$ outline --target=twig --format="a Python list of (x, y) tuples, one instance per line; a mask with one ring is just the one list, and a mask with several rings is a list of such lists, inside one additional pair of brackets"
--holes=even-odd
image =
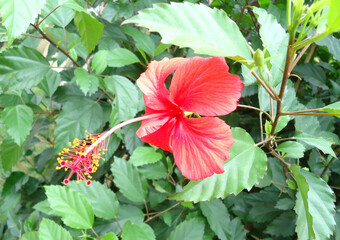
[(92, 232), (94, 233), (99, 240), (101, 240), (100, 236), (96, 233), (92, 227), (91, 228)]
[(123, 229), (119, 222), (117, 218), (117, 216), (115, 216), (115, 221), (116, 221), (119, 228), (120, 228), (120, 229), (122, 233)]
[(307, 50), (308, 49), (310, 45), (308, 45), (304, 47), (295, 59), (292, 64), (289, 70), (290, 73), (293, 69), (294, 69), (296, 65)]
[(248, 0), (246, 0), (245, 4), (242, 6), (241, 12), (238, 20), (236, 24), (239, 26), (240, 23), (244, 14), (244, 12), (247, 5), (248, 7)]
[(334, 156), (331, 161), (326, 165), (323, 171), (320, 176), (322, 179), (323, 177), (331, 166), (336, 159)]
[(271, 98), (277, 101), (279, 101), (280, 98), (277, 95), (274, 90), (263, 81), (254, 71), (251, 71), (252, 74), (259, 82), (265, 89), (267, 91)]
[(265, 111), (261, 109), (251, 106), (246, 105), (238, 104), (238, 107), (246, 108), (255, 110), (259, 111), (263, 113), (269, 118), (272, 123), (273, 123), (273, 118)]
[(179, 202), (170, 207), (160, 212), (144, 221), (144, 223), (146, 223), (155, 218), (170, 210), (175, 207), (179, 205), (181, 203)]

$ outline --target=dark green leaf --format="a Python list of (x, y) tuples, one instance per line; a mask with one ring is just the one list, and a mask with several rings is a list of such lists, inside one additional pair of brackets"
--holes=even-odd
[(105, 186), (96, 181), (92, 181), (89, 186), (83, 182), (78, 184), (74, 181), (69, 183), (69, 187), (74, 190), (80, 193), (84, 197), (85, 197), (92, 206), (95, 215), (102, 218), (107, 219), (113, 219), (117, 216), (118, 208), (119, 203), (114, 193)]
[(2, 142), (1, 147), (1, 156), (2, 168), (5, 170), (11, 170), (14, 165), (16, 165), (17, 161), (18, 161), (22, 154), (22, 147), (18, 146), (11, 138), (7, 138)]
[(94, 215), (92, 207), (84, 197), (78, 193), (69, 189), (65, 187), (59, 186), (45, 186), (46, 194), (51, 207), (54, 211), (61, 216), (64, 223), (69, 226), (73, 228), (80, 229), (90, 229), (93, 225), (94, 219)]
[(45, 218), (43, 218), (40, 224), (39, 229), (39, 239), (59, 240), (61, 239), (66, 240), (72, 240), (72, 238), (69, 232), (64, 229), (64, 228), (57, 224), (53, 221)]
[(167, 169), (162, 162), (157, 162), (153, 164), (150, 164), (138, 167), (139, 172), (146, 178), (149, 179), (159, 179), (166, 178), (168, 174), (168, 170)]
[(326, 154), (330, 154), (331, 156), (336, 157), (336, 156), (331, 146), (333, 144), (332, 141), (327, 140), (321, 137), (318, 137), (310, 135), (306, 133), (297, 133), (294, 138), (308, 144), (309, 145), (316, 147)]
[(77, 12), (74, 17), (74, 22), (77, 27), (78, 27), (78, 31), (81, 37), (82, 41), (85, 45), (88, 53), (91, 53), (97, 45), (103, 33), (104, 25), (96, 19), (89, 14), (85, 12)]
[(134, 166), (140, 166), (157, 162), (161, 160), (162, 158), (162, 154), (155, 151), (153, 148), (149, 147), (137, 147), (134, 151), (129, 160)]
[(178, 239), (185, 240), (194, 240), (192, 239), (199, 240), (203, 240), (204, 230), (204, 222), (203, 222), (196, 218), (192, 218), (192, 219), (185, 221), (184, 221), (178, 225), (177, 226), (174, 231), (172, 231), (168, 239), (169, 240), (180, 240)]
[(148, 225), (144, 223), (131, 223), (129, 220), (124, 226), (122, 234), (122, 240), (134, 240), (138, 239), (149, 240), (154, 240), (156, 239), (155, 236), (153, 229)]
[(263, 177), (267, 170), (267, 158), (264, 152), (256, 146), (250, 135), (244, 130), (239, 128), (232, 129), (233, 138), (235, 141), (234, 145), (230, 148), (230, 159), (224, 163), (225, 172), (222, 174), (216, 174), (208, 178), (198, 181), (190, 181), (190, 183), (183, 188), (183, 191), (172, 197), (170, 199), (189, 201), (194, 201), (194, 202), (210, 200), (214, 198), (220, 197), (224, 198), (231, 193), (237, 194), (245, 188), (249, 190)]
[(154, 8), (140, 11), (138, 15), (124, 21), (123, 24), (131, 23), (135, 23), (141, 26), (148, 28), (152, 31), (159, 32), (162, 37), (162, 42), (166, 44), (173, 44), (182, 47), (189, 47), (199, 54), (204, 54), (227, 57), (234, 59), (251, 59), (250, 51), (244, 38), (236, 25), (228, 16), (224, 11), (216, 9), (212, 9), (202, 4), (193, 4), (188, 2), (182, 3), (177, 3), (173, 2), (170, 4), (161, 4), (153, 5)]
[(114, 183), (127, 198), (132, 201), (139, 202), (143, 202), (145, 199), (148, 190), (143, 187), (144, 185), (143, 180), (140, 176), (138, 170), (130, 163), (124, 160), (119, 158), (115, 158), (115, 160), (111, 168), (114, 178)]
[(272, 221), (268, 226), (266, 230), (266, 232), (274, 236), (278, 236), (287, 237), (292, 236), (294, 233), (296, 217), (294, 213), (292, 212), (285, 212)]
[(293, 200), (289, 198), (283, 198), (279, 200), (276, 205), (275, 208), (282, 210), (288, 210), (293, 208), (295, 204)]
[(31, 129), (33, 122), (33, 112), (31, 108), (25, 105), (16, 105), (18, 106), (13, 106), (5, 108), (1, 115), (3, 120), (3, 122), (6, 127), (9, 134), (14, 140), (14, 142), (20, 146), (22, 145), (29, 133)]

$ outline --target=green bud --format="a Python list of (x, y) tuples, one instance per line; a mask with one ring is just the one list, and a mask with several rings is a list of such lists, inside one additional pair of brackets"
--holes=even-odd
[(265, 127), (265, 132), (268, 134), (270, 134), (272, 130), (272, 127), (271, 122), (266, 120)]
[(293, 190), (297, 189), (296, 188), (296, 184), (293, 180), (289, 179), (287, 179), (286, 182), (289, 188)]
[(253, 59), (254, 57), (254, 62), (257, 67), (262, 67), (264, 64), (264, 59), (265, 61), (264, 54), (260, 49), (257, 49), (254, 54)]

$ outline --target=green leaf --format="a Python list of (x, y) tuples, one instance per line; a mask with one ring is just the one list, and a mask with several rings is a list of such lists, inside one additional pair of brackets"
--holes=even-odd
[(76, 138), (81, 139), (85, 137), (85, 130), (87, 130), (91, 133), (95, 133), (103, 123), (103, 119), (104, 115), (102, 108), (99, 104), (92, 99), (88, 98), (82, 98), (72, 97), (68, 102), (64, 104), (63, 110), (56, 120), (55, 137), (54, 147), (56, 152), (60, 152), (63, 148), (67, 146), (68, 142), (72, 141)]
[(322, 46), (326, 46), (331, 54), (333, 54), (334, 58), (340, 61), (340, 39), (337, 38), (332, 35), (329, 35), (317, 41), (316, 42), (317, 45)]
[(37, 85), (44, 77), (46, 73), (50, 70), (49, 64), (45, 57), (44, 57), (36, 50), (31, 48), (23, 47), (18, 48), (12, 48), (0, 54), (0, 76), (5, 74), (9, 77), (14, 77), (11, 81), (10, 88), (21, 90), (26, 88), (30, 88)]
[(138, 136), (136, 134), (137, 131), (141, 125), (140, 121), (126, 126), (123, 128), (122, 129), (122, 133), (124, 134), (124, 138), (125, 146), (130, 154), (132, 154), (135, 149), (139, 146), (144, 146), (144, 142), (140, 140)]
[(288, 210), (293, 208), (295, 204), (295, 203), (292, 199), (288, 198), (283, 198), (279, 200), (275, 206), (275, 208), (282, 210)]
[(290, 120), (290, 117), (288, 116), (280, 116), (279, 120), (275, 129), (274, 133), (278, 133), (279, 132), (284, 128), (285, 128)]
[(182, 47), (190, 47), (198, 54), (205, 54), (215, 56), (219, 56), (228, 57), (236, 60), (243, 59), (251, 59), (251, 55), (246, 41), (235, 22), (232, 21), (224, 11), (216, 9), (212, 9), (202, 4), (193, 4), (188, 2), (182, 3), (176, 3), (172, 2), (171, 4), (155, 4), (152, 9), (141, 10), (138, 15), (124, 21), (123, 24), (131, 23), (135, 23), (143, 27), (149, 28), (150, 31), (159, 32), (162, 37), (162, 42), (166, 44), (173, 44)]
[(72, 9), (78, 12), (86, 12), (86, 10), (76, 2), (73, 0), (59, 0), (61, 5), (62, 6)]
[(147, 224), (143, 223), (131, 223), (129, 220), (124, 226), (122, 234), (122, 240), (134, 240), (138, 239), (149, 240), (154, 240), (156, 239), (155, 236), (153, 229)]
[(34, 231), (30, 232), (26, 232), (26, 233), (22, 235), (21, 240), (39, 240), (39, 232), (37, 231)]
[(61, 78), (59, 72), (53, 70), (49, 70), (46, 74), (43, 80), (39, 83), (38, 87), (42, 89), (47, 95), (51, 97), (57, 89), (61, 81)]
[(294, 210), (297, 214), (297, 222), (296, 229), (299, 239), (321, 239), (319, 240), (328, 239), (333, 232), (335, 224), (334, 216), (335, 212), (334, 197), (333, 192), (327, 183), (313, 173), (308, 172), (300, 168), (300, 166), (293, 164), (291, 168), (297, 182), (299, 190), (297, 194), (297, 202)]
[(100, 50), (95, 54), (93, 59), (91, 63), (91, 66), (94, 71), (96, 71), (97, 74), (101, 74), (106, 68), (108, 64), (107, 65), (108, 52), (110, 51), (104, 50)]
[(64, 223), (70, 227), (78, 229), (90, 229), (93, 225), (94, 219), (94, 215), (92, 207), (84, 197), (78, 193), (69, 189), (65, 187), (59, 186), (45, 186), (46, 194), (51, 207), (54, 211), (61, 216)]
[(202, 202), (200, 203), (200, 207), (204, 216), (206, 217), (211, 228), (221, 240), (229, 240), (231, 237), (230, 220), (230, 216), (226, 207), (220, 199), (213, 199), (212, 201), (208, 202)]
[(145, 185), (144, 181), (140, 176), (138, 170), (131, 163), (119, 158), (115, 158), (115, 160), (111, 167), (112, 172), (114, 177), (114, 184), (118, 187), (125, 197), (132, 201), (137, 202), (142, 202), (146, 199), (147, 189), (143, 186)]
[(328, 90), (328, 87), (326, 83), (327, 79), (325, 72), (320, 66), (314, 65), (310, 63), (305, 63), (305, 64), (297, 66), (294, 69), (294, 73), (298, 74), (301, 77), (307, 82), (308, 82), (315, 86), (323, 89), (324, 90)]
[(276, 150), (282, 152), (286, 153), (285, 156), (285, 157), (292, 158), (302, 158), (304, 155), (305, 147), (300, 143), (293, 141), (286, 141), (286, 142), (279, 144), (276, 148)]
[(295, 135), (294, 138), (303, 142), (307, 144), (315, 147), (319, 149), (326, 154), (330, 154), (331, 156), (336, 157), (336, 156), (331, 146), (334, 143), (321, 137), (317, 137), (306, 133), (299, 133)]
[(333, 103), (326, 106), (321, 109), (324, 111), (330, 113), (335, 113), (337, 114), (336, 117), (340, 118), (340, 101)]
[(145, 33), (142, 32), (135, 28), (127, 26), (123, 26), (122, 29), (122, 31), (133, 38), (135, 42), (135, 44), (137, 48), (142, 50), (147, 53), (150, 57), (154, 56), (155, 49), (155, 45), (153, 41), (150, 36)]
[(105, 235), (106, 236), (101, 237), (101, 240), (118, 240), (118, 237), (113, 233), (111, 232)]
[(137, 56), (133, 53), (127, 49), (123, 48), (116, 48), (108, 52), (107, 57), (107, 65), (111, 67), (120, 67), (131, 64), (139, 62), (139, 60)]
[(201, 201), (205, 201), (220, 197), (225, 198), (229, 193), (237, 194), (244, 189), (250, 190), (254, 184), (258, 183), (261, 178), (263, 177), (267, 170), (267, 158), (264, 152), (260, 148), (256, 146), (250, 135), (244, 130), (240, 128), (233, 128), (232, 131), (233, 138), (235, 141), (234, 145), (230, 148), (230, 159), (225, 162), (224, 167), (225, 172), (222, 174), (216, 174), (208, 178), (198, 181), (190, 181), (183, 189), (183, 191), (170, 198), (176, 200), (192, 201), (196, 202)]
[(113, 219), (117, 216), (118, 208), (119, 203), (114, 192), (109, 189), (105, 186), (96, 181), (92, 181), (89, 186), (84, 182), (77, 184), (74, 180), (68, 184), (71, 189), (80, 193), (84, 197), (85, 197), (92, 206), (95, 215), (102, 218), (107, 219)]
[(66, 240), (72, 240), (72, 238), (69, 232), (64, 229), (64, 228), (57, 224), (53, 221), (45, 218), (43, 218), (40, 224), (39, 229), (39, 237), (40, 239), (59, 240), (61, 239)]
[(81, 68), (77, 68), (74, 72), (77, 84), (85, 95), (88, 93), (90, 95), (96, 92), (98, 88), (99, 84), (99, 81), (97, 77), (93, 75), (90, 75), (85, 69)]
[[(46, 17), (51, 11), (53, 13), (48, 16), (45, 20), (45, 22), (49, 25), (56, 25), (61, 27), (65, 27), (71, 22), (73, 18), (75, 13), (72, 9), (64, 7), (62, 3), (65, 2), (62, 0), (56, 0), (52, 1), (47, 1), (47, 3), (45, 7), (42, 12), (42, 17)], [(54, 9), (59, 5), (61, 6), (56, 9), (55, 11)]]
[(0, 155), (1, 153), (2, 168), (5, 170), (11, 170), (14, 165), (16, 165), (17, 162), (21, 156), (23, 152), (22, 147), (18, 146), (11, 138), (7, 138), (2, 142), (1, 146), (1, 150)]
[(6, 26), (8, 38), (9, 45), (11, 45), (16, 37), (17, 37), (22, 33), (26, 31), (30, 23), (33, 23), (35, 19), (38, 15), (45, 4), (47, 0), (34, 0), (36, 1), (28, 0), (0, 0), (0, 10), (2, 17), (2, 24)]
[(290, 212), (285, 212), (283, 213), (271, 222), (267, 227), (265, 232), (271, 235), (276, 236), (288, 237), (293, 235), (295, 226), (296, 217), (294, 213), (289, 211)]
[(16, 105), (18, 106), (13, 106), (5, 108), (2, 113), (1, 115), (3, 120), (3, 122), (6, 127), (9, 134), (14, 140), (14, 142), (20, 146), (21, 146), (23, 142), (24, 142), (30, 131), (33, 123), (33, 112), (31, 108), (25, 105)]
[(168, 173), (168, 171), (167, 169), (162, 162), (159, 161), (153, 164), (152, 164), (145, 165), (138, 167), (139, 172), (146, 178), (149, 179), (159, 179), (166, 178)]
[(140, 166), (157, 162), (161, 160), (162, 158), (162, 154), (155, 151), (153, 148), (149, 147), (137, 147), (134, 151), (129, 160), (134, 166)]
[(123, 121), (135, 117), (138, 111), (138, 91), (135, 85), (128, 79), (124, 77), (117, 75), (112, 75), (114, 76), (106, 77), (104, 80), (108, 90), (116, 95), (116, 102), (118, 109), (118, 117), (119, 121)]
[(199, 240), (203, 240), (204, 230), (204, 222), (196, 218), (191, 218), (190, 220), (184, 221), (178, 225), (176, 227), (174, 231), (172, 231), (168, 239), (169, 240), (180, 240), (178, 239), (185, 240), (194, 240), (192, 239)]
[(91, 53), (97, 45), (103, 33), (104, 25), (97, 20), (97, 19), (93, 17), (89, 14), (85, 12), (77, 12), (74, 17), (74, 21), (75, 25), (78, 27), (78, 33), (80, 34), (82, 42), (84, 43), (88, 53)]
[(337, 0), (330, 0), (329, 10), (328, 14), (327, 23), (327, 30), (329, 33), (336, 32), (340, 31), (340, 11), (339, 13), (340, 6), (340, 2)]

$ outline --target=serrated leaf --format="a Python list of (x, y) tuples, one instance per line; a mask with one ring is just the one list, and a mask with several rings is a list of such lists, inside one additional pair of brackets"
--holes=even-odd
[(85, 69), (81, 68), (77, 68), (74, 72), (77, 85), (78, 85), (84, 94), (85, 96), (88, 92), (90, 95), (96, 92), (99, 86), (99, 81), (97, 77), (93, 75), (90, 75)]
[(138, 108), (138, 91), (135, 85), (128, 79), (122, 76), (116, 75), (104, 78), (104, 81), (109, 91), (116, 95), (116, 102), (118, 109), (118, 117), (119, 121), (122, 121), (133, 118), (137, 114)]
[(147, 53), (150, 57), (154, 56), (155, 49), (155, 45), (153, 41), (150, 36), (142, 32), (135, 28), (127, 26), (123, 26), (122, 29), (123, 32), (132, 37), (135, 42), (135, 44), (137, 48), (142, 50)]
[(107, 65), (111, 67), (120, 67), (131, 64), (139, 62), (139, 60), (137, 56), (133, 53), (127, 49), (123, 48), (116, 48), (108, 52), (107, 57)]
[(135, 166), (128, 162), (122, 159), (115, 157), (115, 160), (111, 167), (112, 172), (114, 177), (114, 184), (118, 187), (125, 197), (132, 201), (137, 202), (142, 202), (146, 199), (147, 190), (144, 186), (143, 180), (140, 176), (138, 171)]
[(18, 37), (22, 33), (26, 31), (30, 23), (33, 23), (35, 19), (38, 15), (45, 4), (46, 0), (0, 0), (0, 10), (2, 17), (2, 24), (6, 26), (8, 38), (9, 45), (11, 45), (16, 37)]
[(155, 4), (152, 9), (141, 10), (138, 15), (124, 21), (123, 24), (131, 23), (135, 23), (140, 26), (148, 28), (154, 32), (159, 32), (162, 37), (162, 42), (166, 44), (173, 44), (182, 47), (190, 47), (198, 54), (205, 54), (215, 56), (219, 56), (228, 57), (234, 59), (251, 59), (251, 55), (245, 39), (237, 26), (228, 16), (224, 11), (216, 9), (212, 9), (202, 4), (193, 4), (188, 2), (182, 3), (176, 3), (172, 2), (171, 4)]
[(22, 149), (22, 147), (18, 146), (11, 138), (7, 138), (2, 142), (1, 147), (1, 153), (0, 151), (1, 156), (2, 168), (5, 170), (11, 170), (14, 165), (16, 165), (17, 162), (21, 156), (23, 152)]
[(329, 10), (328, 14), (327, 23), (327, 30), (329, 33), (336, 32), (340, 31), (340, 12), (337, 10), (340, 9), (340, 2), (337, 0), (330, 0)]
[(55, 137), (54, 147), (56, 152), (60, 152), (63, 148), (67, 146), (68, 142), (72, 141), (76, 138), (81, 139), (85, 137), (85, 129), (94, 134), (102, 124), (104, 115), (102, 108), (99, 103), (92, 99), (83, 97), (84, 98), (71, 97), (68, 102), (64, 104), (63, 110), (56, 120)]
[(244, 130), (240, 128), (233, 128), (232, 131), (233, 138), (235, 141), (234, 145), (230, 148), (230, 159), (224, 163), (225, 172), (222, 174), (216, 174), (208, 178), (198, 181), (190, 181), (183, 189), (183, 191), (170, 198), (176, 200), (192, 201), (196, 202), (201, 201), (205, 201), (220, 197), (225, 198), (229, 193), (237, 194), (244, 189), (250, 190), (254, 184), (258, 183), (259, 181), (265, 174), (267, 169), (267, 158), (265, 153), (261, 149), (257, 147), (249, 134)]
[(86, 12), (86, 10), (76, 2), (73, 0), (60, 0), (61, 7), (62, 6), (63, 6), (74, 10), (80, 12)]
[(16, 106), (11, 106), (4, 109), (1, 115), (2, 117), (3, 122), (6, 127), (9, 134), (14, 140), (14, 142), (20, 146), (21, 146), (23, 142), (24, 142), (30, 131), (33, 123), (33, 112), (31, 108), (25, 105), (18, 105)]
[(156, 239), (155, 236), (153, 229), (147, 224), (143, 223), (131, 223), (129, 220), (124, 226), (122, 234), (122, 240), (134, 240), (138, 239), (149, 240), (154, 240)]
[(285, 157), (292, 158), (302, 158), (304, 155), (305, 147), (300, 143), (293, 141), (286, 141), (286, 142), (279, 144), (276, 148), (276, 150), (282, 152), (286, 153)]
[(204, 230), (204, 222), (196, 218), (192, 218), (189, 220), (183, 221), (183, 222), (176, 226), (176, 227), (171, 233), (168, 239), (169, 240), (180, 240), (178, 239), (187, 240), (193, 240), (191, 239), (199, 240), (203, 240)]
[(105, 186), (96, 181), (92, 181), (89, 186), (83, 182), (78, 184), (73, 181), (68, 184), (71, 189), (80, 193), (84, 197), (85, 197), (92, 206), (95, 215), (102, 218), (107, 219), (113, 219), (117, 216), (118, 208), (119, 203), (114, 192), (110, 190)]
[(206, 217), (211, 228), (215, 233), (218, 237), (219, 239), (224, 240), (229, 240), (231, 237), (230, 220), (230, 216), (226, 207), (220, 199), (213, 199), (212, 201), (208, 202), (202, 202), (200, 203), (200, 207), (204, 216)]
[(340, 101), (333, 103), (322, 108), (323, 111), (330, 113), (335, 113), (337, 114), (336, 117), (340, 118)]
[(93, 17), (89, 14), (85, 12), (77, 12), (74, 17), (74, 22), (75, 24), (78, 28), (78, 33), (80, 34), (82, 42), (84, 43), (88, 53), (91, 53), (97, 45), (103, 33), (104, 25), (97, 20), (97, 19)]
[(279, 216), (272, 221), (267, 227), (265, 232), (274, 236), (278, 236), (287, 237), (292, 236), (294, 233), (295, 224), (296, 218), (295, 214), (292, 212), (284, 212)]
[(59, 240), (61, 239), (66, 240), (72, 240), (72, 238), (69, 232), (59, 225), (54, 222), (54, 221), (44, 218), (43, 218), (40, 224), (39, 229), (39, 239)]
[(333, 192), (327, 183), (313, 173), (308, 172), (300, 168), (300, 166), (293, 164), (291, 168), (297, 182), (299, 188), (296, 205), (294, 210), (297, 214), (297, 222), (296, 229), (299, 239), (313, 238), (322, 240), (325, 239), (329, 239), (329, 237), (332, 233), (334, 229), (335, 223), (334, 217), (335, 211), (334, 197)]
[(129, 160), (134, 166), (140, 166), (157, 162), (161, 160), (162, 158), (162, 154), (155, 151), (153, 148), (149, 147), (137, 147), (134, 151)]
[(78, 193), (65, 187), (59, 186), (45, 186), (46, 194), (51, 207), (56, 213), (60, 215), (64, 223), (70, 227), (78, 229), (90, 229), (93, 225), (94, 219), (94, 215), (92, 207), (84, 197)]
[(59, 72), (53, 70), (49, 70), (46, 74), (43, 80), (39, 83), (38, 87), (42, 89), (47, 95), (51, 97), (57, 89), (61, 81), (61, 78)]
[(168, 171), (167, 169), (162, 162), (157, 162), (153, 164), (150, 164), (138, 167), (139, 172), (146, 178), (149, 179), (159, 179), (166, 178), (168, 173)]
[(12, 48), (0, 54), (0, 75), (7, 75), (15, 77), (15, 79), (12, 79), (10, 87), (12, 89), (21, 90), (26, 88), (30, 88), (37, 85), (41, 81), (45, 75), (50, 69), (49, 62), (36, 50), (31, 48), (23, 47), (18, 48)]
[(315, 147), (319, 149), (324, 153), (326, 154), (330, 154), (331, 156), (336, 157), (336, 156), (331, 146), (334, 143), (321, 137), (317, 137), (306, 133), (297, 133), (294, 137), (294, 138), (303, 142), (307, 144)]
[(124, 134), (124, 138), (125, 146), (130, 154), (132, 154), (135, 149), (140, 146), (144, 146), (144, 142), (140, 140), (138, 136), (136, 134), (137, 131), (141, 125), (140, 121), (126, 126), (123, 128), (122, 129), (122, 133)]

